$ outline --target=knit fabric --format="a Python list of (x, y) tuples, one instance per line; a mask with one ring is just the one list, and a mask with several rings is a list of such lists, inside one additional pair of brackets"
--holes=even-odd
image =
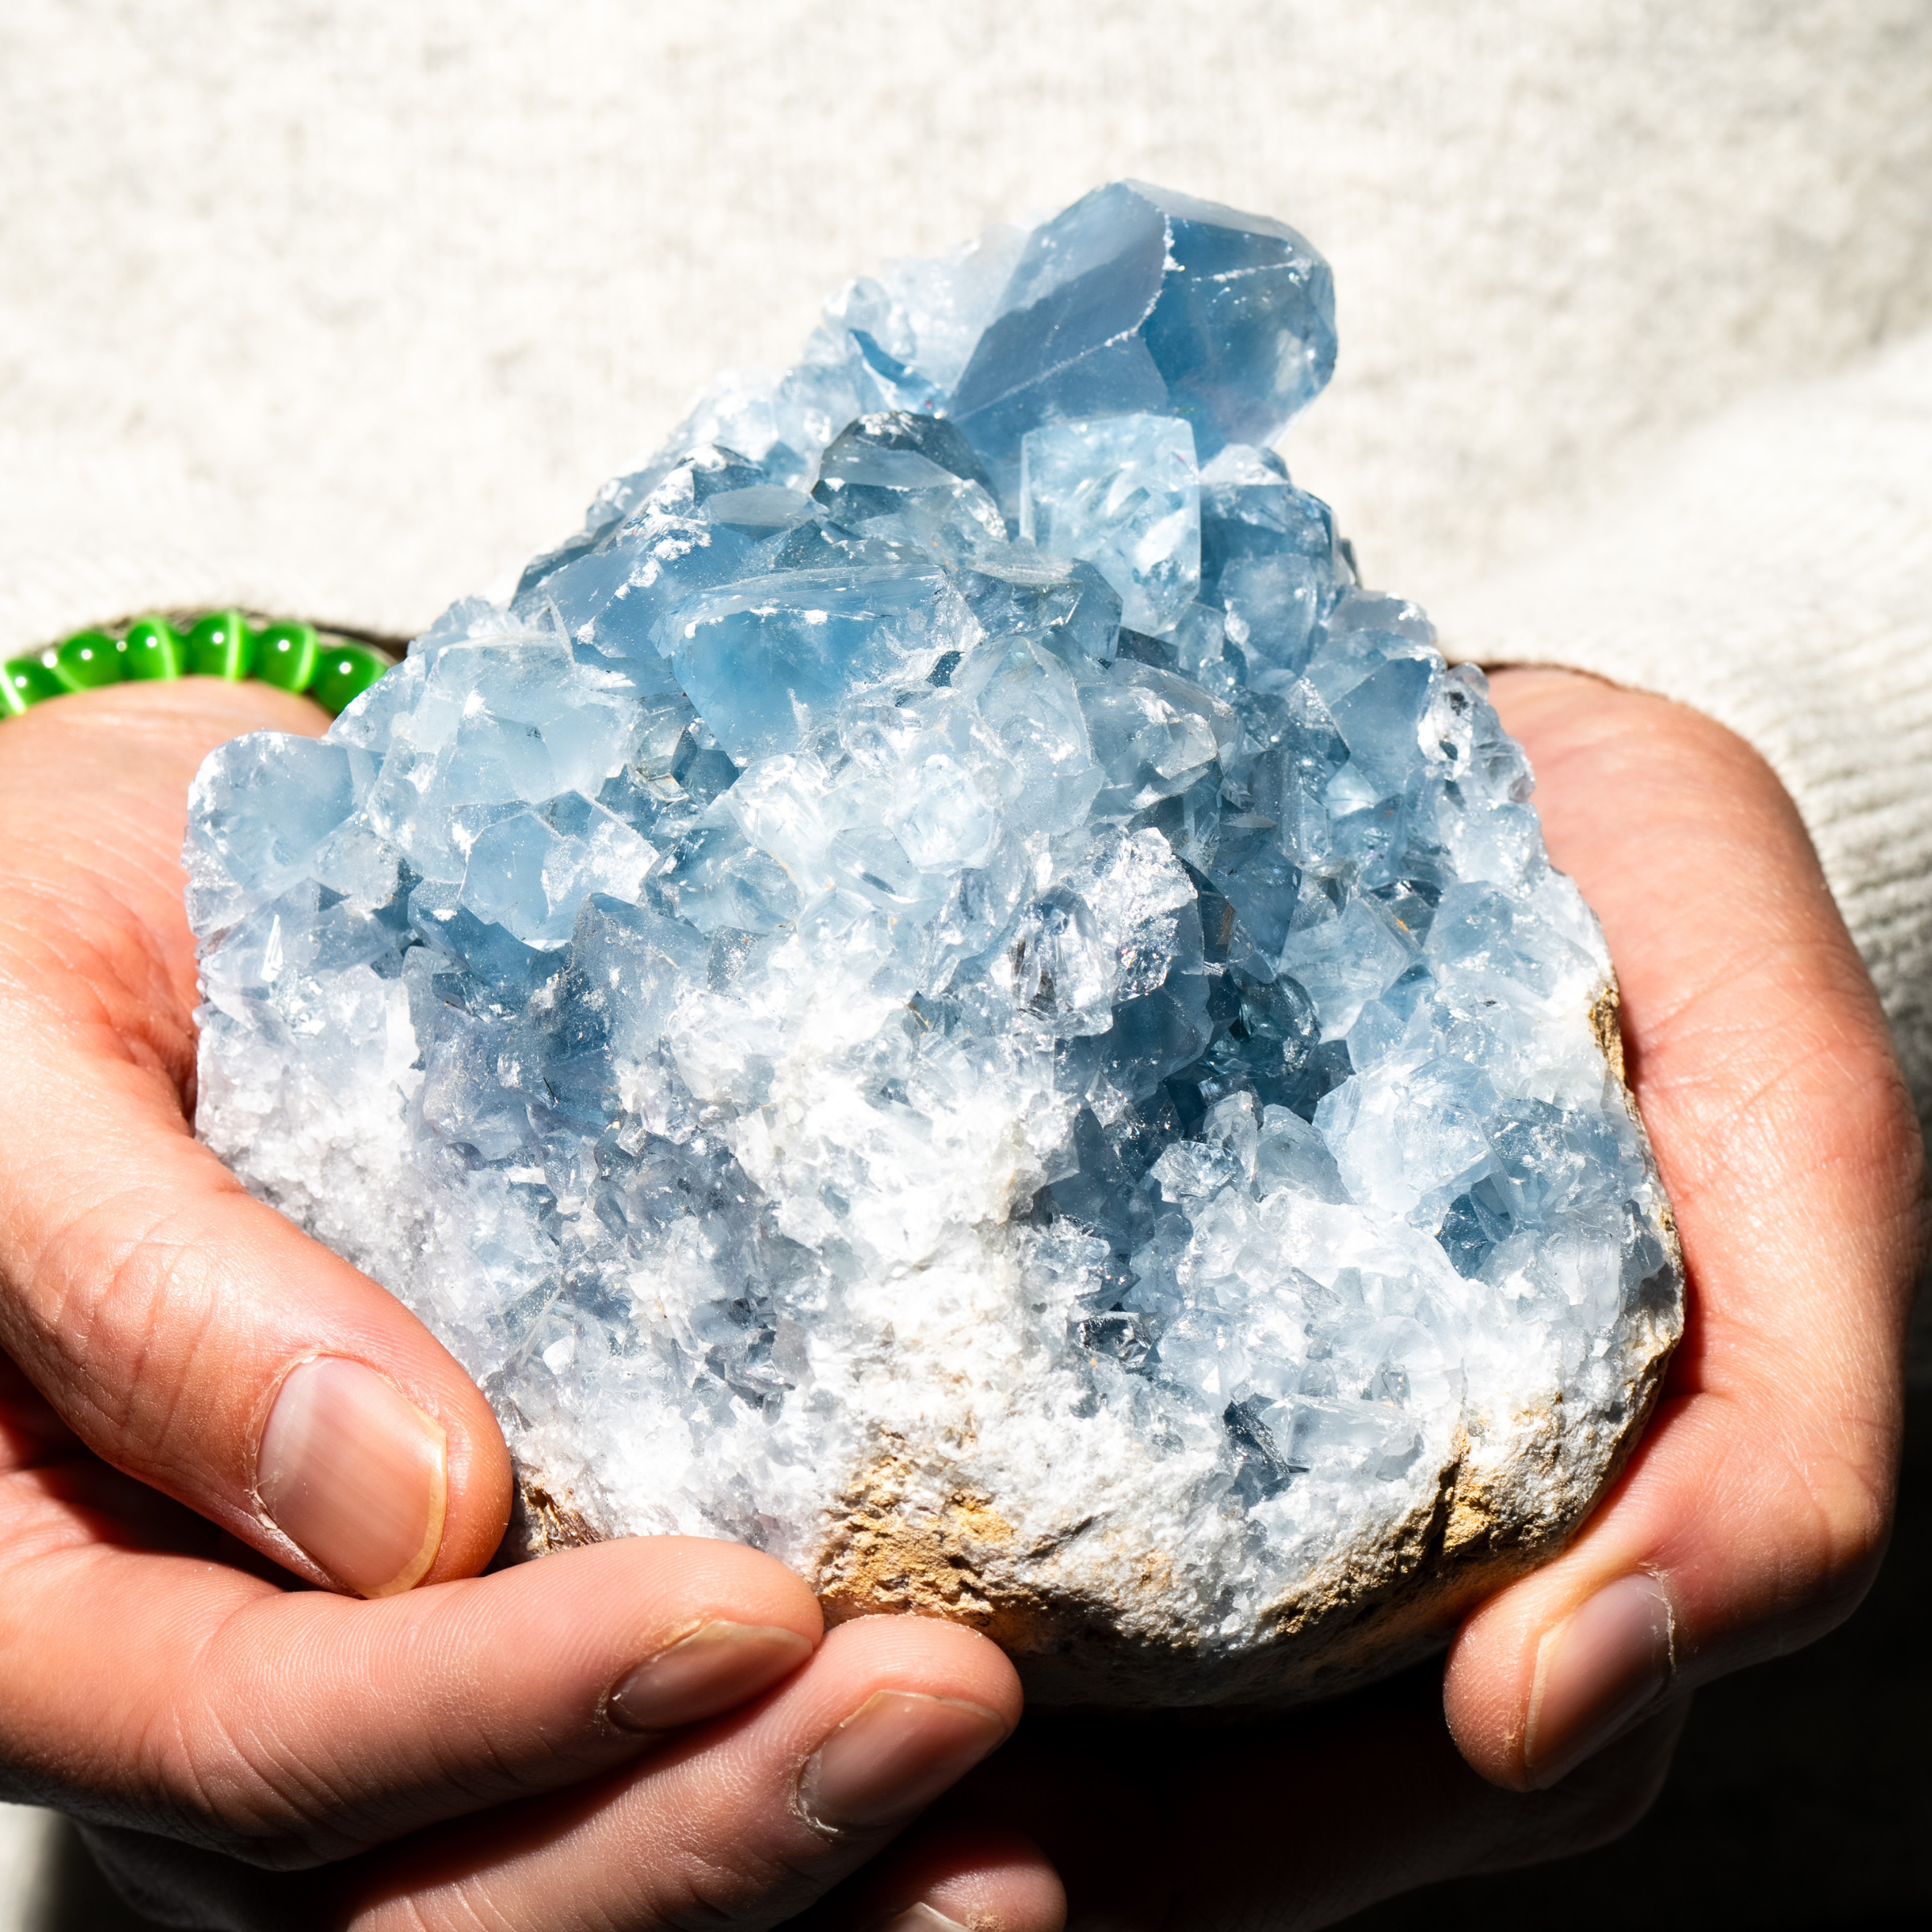
[(146, 605), (250, 602), (405, 635), (573, 525), (595, 485), (663, 433), (717, 366), (790, 361), (825, 291), (889, 255), (945, 248), (991, 221), (1063, 204), (1101, 180), (1131, 173), (1294, 221), (1335, 263), (1343, 330), (1338, 378), (1287, 442), (1298, 475), (1335, 503), (1379, 580), (1435, 606), (1445, 585), (1543, 551), (1590, 508), (1646, 476), (1680, 433), (1761, 389), (1852, 366), (1932, 320), (1932, 14), (1919, 0), (1228, 0), (906, 6), (897, 0), (596, 0), (262, 8), (240, 0), (14, 0), (0, 15), (0, 646), (10, 650)]
[(1629, 497), (1606, 507), (1575, 539), (1539, 558), (1445, 595), (1437, 612), (1451, 652), (1496, 662), (1561, 662), (1656, 691), (1698, 708), (1733, 728), (1765, 756), (1799, 803), (1829, 880), (1883, 998), (1922, 1117), (1932, 1117), (1932, 809), (1925, 779), (1932, 769), (1932, 332), (1893, 347), (1856, 372), (1752, 399), (1685, 439)]

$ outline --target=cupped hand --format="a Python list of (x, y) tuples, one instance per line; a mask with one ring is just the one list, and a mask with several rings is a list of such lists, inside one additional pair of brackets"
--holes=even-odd
[(319, 732), (320, 712), (267, 687), (196, 679), (63, 697), (0, 727), (0, 1793), (72, 1810), (137, 1903), (167, 1923), (254, 1928), (607, 1928), (675, 1922), (764, 1927), (793, 1915), (889, 1845), (865, 1879), (875, 1918), (915, 1907), (1016, 1932), (1053, 1932), (1063, 1900), (1038, 1852), (1006, 1827), (964, 1826), (897, 1836), (942, 1790), (1005, 1739), (1020, 1708), (1013, 1669), (985, 1639), (932, 1622), (873, 1620), (825, 1636), (810, 1591), (774, 1561), (729, 1543), (663, 1538), (613, 1543), (481, 1577), (506, 1520), (510, 1463), (488, 1406), (437, 1342), (386, 1293), (248, 1196), (192, 1137), (195, 969), (177, 864), (189, 779), (208, 749), (246, 729)]
[(1765, 763), (1729, 732), (1685, 708), (1566, 672), (1499, 674), (1492, 695), (1533, 760), (1549, 850), (1596, 909), (1620, 979), (1626, 1066), (1674, 1208), (1688, 1274), (1688, 1325), (1647, 1432), (1620, 1478), (1565, 1554), (1483, 1604), (1456, 1633), (1447, 1661), (1329, 1709), (1278, 1724), (1223, 1728), (1031, 1717), (1022, 1738), (946, 1802), (953, 1816), (1023, 1818), (1067, 1884), (1073, 1922), (1184, 1932), (1323, 1926), (1417, 1885), (1581, 1851), (1633, 1823), (1660, 1787), (1694, 1687), (1822, 1635), (1856, 1607), (1881, 1560), (1891, 1518), (1901, 1418), (1903, 1329), (1924, 1245), (1922, 1143), (1880, 1012), (1792, 803)]
[(1678, 1220), (1689, 1281), (1688, 1323), (1656, 1414), (1624, 1478), (1566, 1556), (1488, 1604), (1458, 1634), (1444, 1686), (1448, 1723), (1469, 1764), (1501, 1786), (1549, 1788), (1644, 1711), (1719, 1675), (1805, 1645), (1841, 1622), (1863, 1598), (1882, 1558), (1891, 1524), (1901, 1425), (1905, 1324), (1926, 1245), (1923, 1143), (1877, 998), (1831, 897), (1797, 811), (1768, 767), (1740, 741), (1695, 712), (1569, 675), (1544, 671), (1497, 679), (1505, 721), (1530, 749), (1551, 852), (1598, 909), (1622, 981), (1627, 1066)]

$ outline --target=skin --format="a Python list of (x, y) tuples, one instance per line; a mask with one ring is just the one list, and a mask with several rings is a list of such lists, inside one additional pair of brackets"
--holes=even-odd
[[(1629, 1826), (1655, 1795), (1695, 1684), (1816, 1637), (1851, 1612), (1883, 1555), (1898, 1448), (1904, 1317), (1924, 1243), (1920, 1141), (1878, 1009), (1790, 803), (1755, 753), (1698, 713), (1563, 672), (1503, 675), (1495, 696), (1534, 762), (1550, 852), (1597, 908), (1620, 974), (1628, 1063), (1683, 1235), (1690, 1326), (1641, 1449), (1568, 1553), (1468, 1619), (1447, 1660), (1329, 1710), (1239, 1728), (1038, 1718), (914, 1823), (829, 1839), (798, 1817), (796, 1781), (819, 1738), (878, 1688), (917, 1690), (1019, 1717), (1011, 1666), (972, 1633), (913, 1619), (866, 1619), (825, 1637), (806, 1587), (770, 1559), (728, 1543), (640, 1538), (480, 1577), (505, 1519), (509, 1464), (489, 1410), (441, 1347), (380, 1290), (250, 1199), (192, 1140), (194, 973), (176, 865), (188, 782), (205, 750), (242, 729), (320, 730), (312, 706), (261, 687), (195, 680), (63, 698), (0, 729), (0, 1089), (14, 1127), (0, 1152), (0, 1788), (83, 1816), (108, 1867), (150, 1910), (203, 1926), (437, 1929), (877, 1923), (917, 1901), (980, 1928), (1053, 1932), (1066, 1917), (1138, 1926), (1318, 1926), (1417, 1884), (1579, 1850)], [(448, 1531), (426, 1583), (372, 1604), (291, 1584), (288, 1570), (320, 1579), (254, 1506), (252, 1461), (265, 1408), (289, 1364), (321, 1348), (377, 1366), (444, 1428), (452, 1449)], [(1524, 1749), (1538, 1641), (1600, 1584), (1636, 1571), (1657, 1577), (1672, 1603), (1678, 1667), (1668, 1690), (1598, 1754), (1546, 1790)], [(707, 1615), (795, 1631), (807, 1662), (657, 1738), (618, 1732), (603, 1701), (629, 1667)]]

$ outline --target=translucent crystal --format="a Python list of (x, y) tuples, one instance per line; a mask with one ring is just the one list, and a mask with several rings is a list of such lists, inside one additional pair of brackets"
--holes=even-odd
[(1195, 601), (1199, 588), (1200, 506), (1193, 434), (1187, 423), (1166, 415), (1126, 415), (1095, 421), (1053, 423), (1028, 432), (1022, 444), (1021, 535), (1048, 552), (1092, 562), (1120, 596), (1122, 621), (1139, 632), (1167, 632)]
[(1525, 766), (1471, 669), (1447, 669), (1418, 610), (1356, 584), (1326, 506), (1295, 487), (1267, 444), (1327, 377), (1335, 348), (1327, 267), (1293, 230), (1135, 184), (1116, 184), (1042, 225), (848, 286), (790, 372), (726, 377), (662, 451), (601, 491), (578, 535), (531, 564), (510, 604), (459, 603), (318, 742), (256, 736), (213, 754), (192, 799), (190, 910), (204, 949), (200, 1130), (251, 1187), (386, 1283), (441, 1335), (496, 1404), (521, 1473), (520, 1547), (649, 1530), (744, 1537), (803, 1568), (836, 1612), (911, 1606), (992, 1629), (1046, 1694), (1163, 1703), (1307, 1695), (1402, 1661), (1469, 1592), (1572, 1530), (1628, 1446), (1682, 1315), (1669, 1215), (1612, 1058), (1614, 985), (1595, 920), (1545, 856)]
[(1328, 380), (1335, 353), (1331, 280), (1325, 261), (1292, 229), (1135, 181), (1100, 188), (1032, 233), (946, 404), (996, 474), (1009, 475), (1025, 433), (1042, 422), (1144, 412), (1170, 414), (1191, 425), (1203, 460), (1230, 442), (1265, 446)]

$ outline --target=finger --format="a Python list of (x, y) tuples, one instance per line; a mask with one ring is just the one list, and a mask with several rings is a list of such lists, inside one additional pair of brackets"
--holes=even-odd
[(1438, 1674), (1427, 1666), (1331, 1709), (1261, 1725), (1208, 1725), (1156, 1719), (1130, 1724), (1032, 1717), (1013, 1744), (937, 1809), (928, 1828), (940, 1828), (956, 1809), (1022, 1820), (1065, 1883), (1069, 1923), (1133, 1932), (1277, 1932), (1335, 1924), (1383, 1898), (1451, 1878), (1572, 1855), (1619, 1835), (1641, 1818), (1662, 1785), (1685, 1711), (1670, 1706), (1556, 1791), (1524, 1794), (1502, 1790), (1480, 1777), (1459, 1757), (1441, 1722)]
[[(1292, 1932), (1335, 1924), (1381, 1900), (1432, 1882), (1573, 1856), (1623, 1834), (1642, 1817), (1662, 1786), (1686, 1709), (1669, 1704), (1554, 1790), (1518, 1795), (1483, 1781), (1459, 1757), (1442, 1726), (1435, 1674), (1423, 1670), (1362, 1702), (1288, 1724), (1204, 1730), (1158, 1722), (1128, 1725), (1035, 1719), (920, 1825), (935, 1844), (932, 1888), (890, 1918), (873, 1915), (880, 1901), (906, 1897), (897, 1873), (920, 1873), (924, 1844), (891, 1848), (803, 1913), (799, 1932), (832, 1926), (945, 1932), (937, 1917), (995, 1932), (1053, 1932), (1063, 1909), (1067, 1922), (1133, 1932)], [(754, 1927), (782, 1918), (796, 1893), (782, 1887), (741, 1893), (715, 1872), (701, 1887), (664, 1887), (639, 1874), (616, 1905), (599, 1864), (617, 1866), (641, 1852), (634, 1843), (578, 1843), (535, 1917), (526, 1897), (479, 1880), (452, 1915), (448, 1894), (390, 1891), (365, 1879), (361, 1907), (296, 1913), (284, 1885), (225, 1866), (183, 1872), (179, 1848), (132, 1839), (110, 1848), (109, 1868), (143, 1902), (192, 1901), (222, 1926), (408, 1927), (410, 1932), (542, 1924), (547, 1932), (698, 1922)], [(1024, 1817), (1028, 1833), (1006, 1837), (1024, 1881), (1001, 1890), (997, 1839), (984, 1824), (962, 1830), (997, 1889), (950, 1889), (943, 1872), (955, 1813)], [(1034, 1863), (1035, 1842), (1065, 1878), (1064, 1894)], [(687, 1860), (707, 1856), (700, 1843), (681, 1848)]]
[[(789, 1922), (800, 1932), (835, 1927), (862, 1932), (1059, 1932), (1066, 1922), (1066, 1893), (1039, 1848), (1021, 1834), (991, 1825), (928, 1833), (914, 1827), (915, 1843), (893, 1847)], [(341, 1918), (309, 1880), (303, 1897), (292, 1896), (288, 1879), (148, 1833), (95, 1827), (85, 1833), (96, 1858), (129, 1902), (163, 1922), (277, 1932), (341, 1925)], [(541, 1922), (546, 1929), (575, 1922), (564, 1894), (581, 1874), (572, 1874)], [(749, 1925), (770, 1922), (755, 1903), (733, 1922)], [(634, 1917), (614, 1922), (638, 1926), (657, 1922)]]
[(1899, 1440), (1903, 1324), (1922, 1245), (1921, 1146), (1879, 1008), (1791, 803), (1764, 763), (1729, 733), (1684, 708), (1555, 673), (1498, 679), (1505, 718), (1531, 752), (1552, 859), (1574, 875), (1599, 914), (1620, 976), (1628, 1063), (1684, 1243), (1690, 1318), (1657, 1414), (1622, 1480), (1566, 1556), (1492, 1600), (1467, 1622), (1452, 1650), (1444, 1695), (1454, 1734), (1473, 1765), (1508, 1785), (1548, 1785), (1674, 1691), (1822, 1634), (1856, 1605), (1883, 1555)]
[(772, 1559), (736, 1543), (668, 1537), (613, 1542), (369, 1604), (320, 1592), (289, 1593), (222, 1566), (102, 1544), (93, 1533), (120, 1479), (85, 1457), (14, 1476), (0, 1492), (0, 1530), (10, 1558), (0, 1603), (0, 1762), (36, 1767), (41, 1798), (101, 1821), (163, 1831), (267, 1866), (313, 1865), (530, 1793), (552, 1790), (631, 1761), (667, 1734), (754, 1699), (807, 1662), (822, 1631), (816, 1604), (803, 1581)]
[(446, 1351), (382, 1289), (248, 1195), (192, 1134), (193, 966), (178, 861), (188, 782), (205, 751), (245, 728), (315, 731), (324, 720), (314, 706), (263, 687), (195, 679), (171, 687), (111, 687), (68, 697), (11, 722), (0, 737), (0, 816), (10, 828), (0, 898), (0, 1096), (10, 1119), (37, 1125), (0, 1145), (0, 1340), (90, 1448), (311, 1579), (376, 1596), (477, 1571), (499, 1543), (510, 1498), (509, 1461), (489, 1406)]
[(1059, 1932), (1067, 1919), (1067, 1893), (1059, 1875), (1038, 1843), (1018, 1830), (993, 1822), (940, 1823), (925, 1821), (795, 1920), (796, 1932)]
[(914, 1617), (864, 1618), (832, 1631), (811, 1664), (762, 1703), (671, 1742), (639, 1766), (578, 1790), (497, 1814), (489, 1828), (452, 1826), (420, 1846), (398, 1847), (356, 1876), (338, 1922), (360, 1932), (473, 1932), (476, 1926), (543, 1925), (547, 1932), (605, 1932), (612, 1926), (701, 1923), (762, 1928), (794, 1917), (866, 1860), (1010, 1733), (1020, 1712), (1020, 1688), (1011, 1664), (988, 1640), (956, 1626)]
[(175, 683), (114, 686), (69, 695), (10, 721), (0, 740), (0, 797), (6, 808), (9, 836), (0, 857), (9, 888), (0, 910), (10, 979), (52, 1018), (103, 1032), (104, 1043), (156, 1064), (184, 1088), (192, 1082), (196, 949), (185, 915), (181, 858), (189, 786), (206, 753), (238, 735), (262, 729), (311, 737), (327, 729), (328, 717), (310, 700), (258, 683), (192, 677)]

